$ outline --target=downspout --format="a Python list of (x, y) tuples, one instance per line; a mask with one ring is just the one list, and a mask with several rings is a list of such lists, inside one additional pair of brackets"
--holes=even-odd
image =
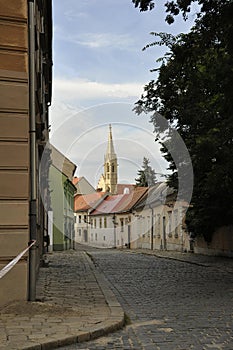
[(153, 250), (153, 245), (154, 229), (154, 209), (150, 204), (149, 207), (151, 210), (151, 250)]
[[(29, 134), (30, 156), (30, 192), (29, 215), (29, 233), (30, 241), (37, 239), (36, 230), (36, 184), (37, 186), (36, 179), (36, 121), (35, 98), (35, 16), (35, 7), (34, 0), (28, 0), (28, 42), (29, 64)], [(29, 276), (28, 299), (30, 301), (35, 301), (36, 297), (36, 258), (37, 244), (34, 244), (29, 251)]]
[(116, 222), (115, 219), (116, 221), (116, 216), (114, 212), (113, 218), (114, 230), (114, 248), (116, 248)]

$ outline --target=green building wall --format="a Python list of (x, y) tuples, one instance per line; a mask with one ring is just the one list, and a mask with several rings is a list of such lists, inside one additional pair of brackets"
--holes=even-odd
[(70, 180), (54, 166), (51, 164), (50, 171), (50, 178), (51, 200), (51, 205), (53, 213), (53, 250), (56, 251), (66, 250), (74, 247), (74, 214), (73, 210), (74, 206), (74, 198), (75, 188)]

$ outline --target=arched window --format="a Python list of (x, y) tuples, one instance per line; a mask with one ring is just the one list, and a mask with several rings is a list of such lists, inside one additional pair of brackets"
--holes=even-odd
[(114, 163), (112, 163), (111, 169), (112, 167), (111, 171), (114, 172), (115, 171), (114, 168)]

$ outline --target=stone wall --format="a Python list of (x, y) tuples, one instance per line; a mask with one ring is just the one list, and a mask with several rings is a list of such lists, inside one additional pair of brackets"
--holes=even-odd
[(194, 250), (195, 253), (203, 254), (208, 255), (219, 255), (233, 257), (233, 226), (226, 226), (228, 227), (223, 227), (217, 230), (214, 234), (211, 243), (208, 244), (202, 237), (197, 237), (195, 241)]

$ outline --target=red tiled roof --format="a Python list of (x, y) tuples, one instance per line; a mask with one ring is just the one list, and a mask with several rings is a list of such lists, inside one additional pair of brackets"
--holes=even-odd
[(84, 195), (78, 195), (74, 197), (74, 210), (75, 212), (80, 211), (86, 211), (92, 208), (96, 204), (99, 199), (105, 195), (105, 193), (103, 192), (95, 192), (95, 193)]
[(113, 195), (109, 196), (102, 201), (98, 206), (91, 214), (91, 215), (106, 214), (113, 212), (114, 212), (113, 210), (114, 208), (122, 198), (124, 195), (120, 194), (122, 195)]
[(128, 194), (123, 194), (111, 196), (109, 196), (102, 201), (98, 206), (90, 215), (110, 214), (110, 213), (125, 212), (129, 211), (140, 199), (140, 198), (144, 197), (148, 189), (149, 188), (141, 187), (136, 187), (134, 191), (132, 193)]
[(136, 185), (132, 184), (117, 184), (117, 194), (124, 194), (124, 191), (127, 187), (129, 191), (129, 193), (133, 192)]
[(72, 182), (75, 186), (79, 181), (80, 181), (82, 177), (78, 178), (79, 177), (73, 177)]
[(136, 187), (134, 191), (132, 193), (124, 195), (124, 199), (120, 202), (116, 208), (114, 208), (116, 212), (125, 212), (129, 210), (145, 195), (148, 190), (148, 188), (144, 187)]

